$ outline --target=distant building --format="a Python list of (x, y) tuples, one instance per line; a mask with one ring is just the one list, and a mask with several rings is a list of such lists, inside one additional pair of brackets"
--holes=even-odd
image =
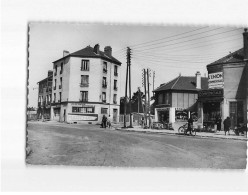
[(246, 30), (243, 34), (244, 40), (244, 48), (238, 50), (208, 65), (207, 64), (208, 76), (208, 90), (204, 90), (199, 93), (199, 97), (198, 112), (199, 117), (198, 122), (202, 123), (205, 126), (212, 128), (214, 124), (217, 117), (220, 116), (223, 122), (225, 118), (229, 116), (231, 119), (231, 127), (233, 128), (243, 124), (247, 124), (248, 91), (248, 67), (247, 63), (248, 57), (248, 33)]
[(42, 80), (37, 83), (39, 85), (38, 88), (38, 100), (37, 115), (37, 119), (43, 119), (50, 120), (51, 107), (52, 91), (53, 72), (53, 71), (49, 70), (51, 71), (48, 71), (48, 77)]
[(190, 113), (196, 118), (197, 116), (197, 106), (198, 92), (203, 89), (208, 89), (208, 78), (201, 77), (200, 71), (195, 74), (197, 75), (192, 77), (186, 76), (181, 76), (181, 75), (174, 79), (166, 83), (161, 85), (156, 89), (154, 90), (155, 96), (154, 109), (155, 107), (155, 121), (160, 122), (173, 123), (179, 121), (187, 121)]
[(121, 62), (112, 56), (112, 48), (108, 46), (104, 48), (104, 52), (101, 51), (98, 44), (93, 48), (89, 46), (73, 53), (65, 52), (63, 57), (53, 62), (53, 72), (54, 76), (53, 79), (52, 100), (51, 119), (53, 120), (71, 123), (76, 122), (87, 122), (91, 121), (98, 124), (102, 119), (103, 115), (107, 116), (111, 121), (118, 122), (119, 105), (118, 102), (120, 90), (119, 89), (120, 83), (119, 74)]

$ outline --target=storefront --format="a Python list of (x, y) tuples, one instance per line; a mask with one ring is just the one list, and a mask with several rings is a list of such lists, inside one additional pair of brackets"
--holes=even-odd
[(216, 121), (218, 117), (224, 118), (223, 117), (222, 113), (223, 107), (223, 89), (211, 89), (207, 90), (203, 90), (199, 92), (198, 107), (199, 111), (198, 112), (198, 122), (202, 123), (203, 126), (208, 129), (213, 129)]

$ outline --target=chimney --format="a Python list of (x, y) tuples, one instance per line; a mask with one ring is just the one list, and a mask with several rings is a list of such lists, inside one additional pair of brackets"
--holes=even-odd
[(244, 59), (248, 60), (248, 35), (247, 28), (245, 28), (244, 31), (243, 35), (244, 47)]
[(195, 75), (196, 75), (196, 89), (201, 89), (201, 74), (198, 70)]
[(64, 50), (63, 53), (63, 57), (64, 57), (70, 54), (69, 51)]
[(53, 75), (53, 70), (49, 70), (48, 73), (48, 77), (52, 75)]
[(112, 56), (112, 50), (111, 46), (106, 46), (104, 49), (104, 53), (108, 56)]
[(100, 53), (99, 50), (99, 46), (100, 48), (99, 44), (97, 44), (94, 46), (94, 50), (93, 48), (94, 53), (99, 54)]

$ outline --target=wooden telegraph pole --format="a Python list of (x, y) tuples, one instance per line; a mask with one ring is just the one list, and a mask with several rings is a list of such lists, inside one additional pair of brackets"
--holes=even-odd
[(124, 106), (124, 128), (128, 127), (126, 125), (126, 114), (127, 100), (127, 92), (128, 82), (128, 78), (129, 64), (128, 66), (129, 62), (127, 59), (127, 63), (126, 76), (126, 80), (125, 91)]
[(148, 118), (149, 124), (149, 128), (151, 128), (151, 123), (150, 108), (150, 94), (149, 85), (150, 85), (149, 81), (150, 73), (150, 69), (147, 69), (147, 83), (148, 87), (147, 85), (148, 93), (148, 110), (149, 120)]
[(145, 117), (144, 115), (145, 121), (145, 126), (147, 126), (147, 104), (146, 89), (146, 81), (147, 83), (146, 76), (146, 71), (147, 70), (143, 69), (144, 73), (144, 87), (145, 101), (145, 108), (144, 113)]
[(129, 69), (129, 103), (130, 119), (130, 124), (129, 128), (133, 128), (132, 123), (132, 107), (131, 103), (132, 105), (131, 98), (132, 100), (131, 87), (131, 50), (128, 46), (127, 49), (127, 58)]

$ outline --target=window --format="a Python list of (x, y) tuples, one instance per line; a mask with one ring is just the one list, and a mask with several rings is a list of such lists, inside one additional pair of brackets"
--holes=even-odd
[(81, 71), (89, 71), (89, 60), (82, 60), (81, 63)]
[(60, 79), (60, 84), (59, 89), (63, 88), (62, 87), (62, 76)]
[(158, 104), (163, 104), (163, 94), (159, 94), (158, 97)]
[(56, 77), (57, 73), (57, 65), (55, 65), (55, 72), (54, 74)]
[(113, 99), (113, 103), (116, 104), (117, 104), (117, 94), (114, 94)]
[(61, 97), (62, 99), (61, 93), (60, 91), (59, 94), (59, 102), (61, 102)]
[(106, 73), (107, 73), (107, 62), (103, 62), (103, 72)]
[(51, 95), (50, 93), (49, 98), (50, 104), (52, 100), (52, 93)]
[(108, 114), (108, 108), (101, 108), (101, 114)]
[(55, 83), (54, 90), (56, 90), (56, 80), (55, 78), (54, 83)]
[(80, 86), (84, 87), (88, 87), (89, 85), (89, 75), (81, 75), (81, 81)]
[(107, 88), (107, 78), (105, 77), (103, 77), (102, 87), (105, 88)]
[(102, 92), (102, 102), (106, 102), (106, 92)]
[(56, 93), (54, 93), (54, 104), (56, 101)]
[(63, 72), (63, 63), (61, 63), (61, 67), (60, 74), (64, 73)]
[(81, 93), (81, 101), (86, 102), (88, 102), (88, 91), (83, 91), (79, 92)]
[(72, 107), (72, 112), (83, 113), (94, 113), (94, 107)]
[(119, 89), (117, 87), (117, 80), (114, 80), (114, 90), (115, 90)]
[(118, 66), (115, 65), (114, 68), (114, 75), (117, 76), (118, 76)]

